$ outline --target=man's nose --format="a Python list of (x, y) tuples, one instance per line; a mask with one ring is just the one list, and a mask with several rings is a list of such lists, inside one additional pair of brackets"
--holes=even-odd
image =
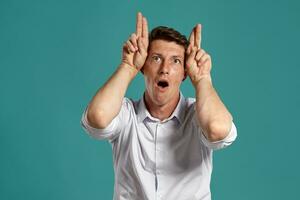
[(169, 68), (170, 68), (169, 64), (165, 61), (163, 61), (160, 67), (160, 69), (159, 73), (162, 74), (169, 74)]

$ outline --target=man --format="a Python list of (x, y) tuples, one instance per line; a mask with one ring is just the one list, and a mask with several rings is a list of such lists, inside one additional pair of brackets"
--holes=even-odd
[[(212, 171), (212, 150), (223, 148), (229, 145), (235, 140), (237, 133), (230, 114), (214, 90), (210, 73), (211, 69), (211, 58), (201, 47), (201, 25), (199, 24), (194, 27), (188, 40), (178, 32), (173, 29), (165, 27), (157, 27), (148, 35), (147, 19), (138, 12), (136, 30), (123, 45), (122, 62), (116, 71), (106, 83), (100, 88), (87, 107), (83, 114), (81, 123), (88, 133), (95, 138), (108, 140), (112, 144), (115, 176), (114, 200), (152, 200), (156, 199), (179, 200), (211, 200), (210, 185), (210, 179)], [(124, 97), (126, 91), (130, 83), (140, 70), (143, 74), (145, 79), (145, 93), (139, 101), (134, 101)], [(192, 98), (184, 98), (180, 90), (180, 86), (187, 74), (190, 78), (196, 92), (196, 100)]]

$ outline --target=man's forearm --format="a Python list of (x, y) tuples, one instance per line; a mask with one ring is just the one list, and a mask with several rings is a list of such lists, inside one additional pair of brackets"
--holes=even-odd
[(210, 76), (203, 78), (195, 85), (196, 97), (196, 109), (197, 115), (200, 125), (204, 132), (207, 138), (211, 141), (217, 141), (222, 139), (226, 137), (230, 130), (232, 122), (232, 117), (231, 115), (219, 97), (212, 84)]
[(96, 128), (105, 128), (119, 112), (121, 107), (124, 96), (129, 85), (132, 80), (136, 75), (138, 71), (135, 68), (125, 64), (121, 64), (115, 72), (105, 84), (98, 90), (96, 94), (92, 99), (89, 106), (87, 113), (87, 117), (90, 125)]

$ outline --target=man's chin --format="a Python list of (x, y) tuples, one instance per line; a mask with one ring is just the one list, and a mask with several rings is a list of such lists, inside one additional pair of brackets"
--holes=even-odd
[(154, 95), (154, 98), (156, 99), (153, 99), (156, 104), (160, 106), (164, 105), (170, 101), (169, 95), (166, 93), (158, 93)]

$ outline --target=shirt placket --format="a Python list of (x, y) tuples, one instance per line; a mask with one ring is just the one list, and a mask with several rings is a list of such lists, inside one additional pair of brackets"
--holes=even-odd
[(158, 137), (159, 137), (161, 133), (163, 123), (159, 122), (156, 124), (155, 135), (155, 186), (156, 192), (155, 199), (158, 200), (162, 200), (162, 196), (159, 189), (159, 173), (160, 173), (159, 169), (160, 162), (159, 164), (160, 158), (160, 154), (159, 142)]

